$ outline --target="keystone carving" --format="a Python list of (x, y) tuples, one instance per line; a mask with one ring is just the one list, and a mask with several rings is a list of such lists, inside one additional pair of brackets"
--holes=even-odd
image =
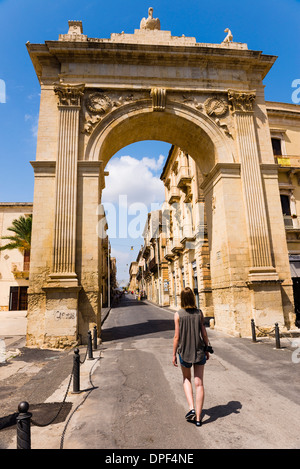
[(152, 103), (153, 111), (164, 111), (166, 106), (166, 90), (162, 88), (153, 88), (151, 91)]

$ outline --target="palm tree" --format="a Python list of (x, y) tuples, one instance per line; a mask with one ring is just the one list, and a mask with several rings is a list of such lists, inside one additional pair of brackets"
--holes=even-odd
[(0, 246), (0, 251), (8, 249), (8, 250), (17, 249), (23, 253), (29, 253), (31, 248), (31, 242), (32, 220), (32, 216), (31, 214), (27, 216), (21, 216), (17, 219), (13, 220), (12, 226), (7, 229), (15, 234), (11, 236), (4, 236), (0, 238), (3, 239), (11, 241), (4, 246)]

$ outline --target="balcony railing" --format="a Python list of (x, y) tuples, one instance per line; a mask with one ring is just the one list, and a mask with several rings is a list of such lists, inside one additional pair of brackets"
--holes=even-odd
[(274, 156), (276, 163), (281, 167), (296, 167), (300, 168), (300, 156), (298, 155), (278, 155)]
[(184, 249), (183, 245), (181, 243), (179, 238), (174, 238), (172, 242), (171, 251), (175, 254), (180, 254)]
[(184, 187), (186, 185), (191, 183), (192, 178), (190, 172), (190, 168), (187, 166), (181, 166), (179, 169), (177, 179), (177, 187), (180, 188)]
[(169, 195), (168, 203), (171, 204), (175, 203), (180, 201), (180, 190), (175, 186), (171, 186), (170, 190)]
[(182, 236), (181, 243), (184, 244), (187, 242), (196, 240), (196, 236), (195, 232), (194, 232), (191, 224), (184, 224), (182, 228)]
[(293, 228), (293, 220), (291, 216), (284, 215), (284, 225), (286, 229), (291, 228)]
[(164, 256), (166, 260), (171, 261), (174, 259), (175, 255), (174, 251), (173, 253), (171, 249), (172, 246), (170, 245), (169, 244), (166, 248), (165, 254)]

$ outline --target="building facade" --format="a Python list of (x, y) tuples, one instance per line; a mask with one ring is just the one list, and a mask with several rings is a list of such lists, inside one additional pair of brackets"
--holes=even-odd
[(138, 258), (140, 259), (139, 266), (139, 278), (142, 284), (141, 287), (145, 292), (147, 299), (161, 306), (169, 306), (169, 287), (167, 262), (163, 255), (166, 244), (166, 234), (164, 229), (163, 212), (159, 209), (148, 214), (143, 234), (144, 238), (144, 246), (140, 252)]
[[(0, 251), (0, 310), (27, 310), (27, 306), (28, 300), (27, 293), (29, 285), (30, 253), (26, 252), (21, 252), (17, 249), (5, 250)], [(12, 222), (22, 216), (31, 215), (33, 210), (33, 203), (0, 203), (0, 243), (0, 247), (5, 245), (10, 241), (1, 239), (4, 236), (13, 236), (12, 232), (7, 229), (12, 226)]]
[[(214, 318), (213, 295), (210, 271), (210, 257), (211, 253), (208, 237), (205, 201), (202, 187), (203, 177), (192, 158), (178, 147), (172, 145), (161, 176), (165, 189), (165, 199), (164, 204), (165, 216), (165, 244), (161, 244), (161, 257), (168, 262), (168, 272), (169, 300), (164, 303), (175, 310), (180, 308), (180, 291), (186, 286), (191, 287), (195, 293), (197, 305), (202, 309), (206, 317)], [(293, 296), (296, 325), (300, 327), (300, 168), (300, 106), (291, 104), (268, 102), (266, 104), (274, 162), (272, 170), (269, 174), (269, 178), (274, 180), (278, 186), (281, 204), (274, 216), (279, 224), (283, 222), (286, 235), (282, 245), (282, 250), (288, 253), (290, 270), (281, 283), (293, 288)], [(157, 295), (152, 295), (152, 300), (159, 304)], [(278, 180), (272, 175), (273, 171), (278, 172)], [(146, 236), (144, 251), (149, 242)], [(216, 208), (212, 200), (212, 211)], [(162, 283), (162, 278), (155, 281)], [(152, 217), (149, 213), (148, 220)]]
[(170, 306), (176, 309), (180, 309), (180, 291), (186, 286), (191, 287), (195, 294), (197, 305), (201, 307), (205, 316), (214, 317), (213, 311), (210, 269), (210, 258), (208, 242), (204, 198), (203, 192), (200, 186), (203, 181), (203, 177), (192, 158), (178, 147), (172, 146), (163, 170), (161, 177), (165, 187), (165, 200), (164, 204), (166, 216), (166, 242), (163, 252), (163, 256), (168, 262), (168, 276), (170, 301)]
[(297, 325), (300, 328), (300, 126), (300, 106), (295, 104), (267, 102), (267, 110), (270, 127), (271, 138), (275, 164), (277, 164), (278, 169), (280, 197), (288, 251), (294, 298), (294, 303)]
[(138, 288), (137, 273), (138, 275), (138, 262), (134, 261), (132, 262), (131, 263), (129, 269), (129, 277), (130, 277), (128, 289), (131, 292), (136, 293)]

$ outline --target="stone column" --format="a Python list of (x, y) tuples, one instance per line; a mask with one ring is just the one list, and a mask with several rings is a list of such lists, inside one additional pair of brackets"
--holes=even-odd
[(43, 288), (46, 294), (46, 304), (44, 325), (45, 329), (44, 344), (49, 347), (58, 348), (70, 347), (78, 343), (79, 334), (78, 323), (78, 296), (81, 288), (78, 284), (77, 274), (75, 270), (76, 252), (77, 193), (77, 176), (79, 132), (79, 114), (84, 85), (69, 85), (61, 84), (54, 87), (54, 91), (58, 96), (59, 122), (58, 149), (56, 163), (55, 211), (52, 264), (47, 283)]
[(257, 145), (257, 141), (255, 131), (253, 105), (256, 96), (254, 92), (229, 90), (229, 100), (231, 104), (235, 122), (236, 128), (241, 167), (241, 175), (243, 192), (245, 204), (251, 263), (249, 274), (249, 279), (254, 281), (261, 280), (278, 280), (278, 276), (272, 262), (270, 243), (270, 238), (268, 230), (266, 204), (263, 189)]
[(77, 171), (78, 149), (79, 119), (79, 115), (84, 85), (58, 85), (53, 89), (59, 98), (59, 133), (58, 150), (56, 170), (56, 200), (52, 271), (49, 278), (53, 281), (57, 281), (77, 284), (77, 278), (75, 270), (76, 244), (76, 211), (77, 189)]

